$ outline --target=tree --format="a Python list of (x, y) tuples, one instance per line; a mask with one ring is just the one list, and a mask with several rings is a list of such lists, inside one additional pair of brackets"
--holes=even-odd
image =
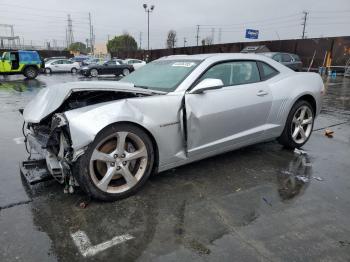
[(168, 33), (167, 39), (166, 42), (166, 47), (170, 49), (171, 48), (175, 48), (175, 45), (177, 41), (177, 34), (175, 30), (170, 30)]
[(116, 36), (107, 43), (107, 49), (109, 53), (113, 53), (122, 51), (132, 51), (137, 50), (137, 43), (133, 37), (126, 32), (125, 31), (122, 35), (118, 36)]
[(206, 45), (212, 45), (213, 43), (213, 38), (209, 36), (203, 39), (202, 38), (202, 42), (201, 40), (203, 46)]
[(68, 49), (70, 51), (76, 52), (87, 53), (89, 51), (85, 44), (81, 42), (75, 42), (71, 44)]

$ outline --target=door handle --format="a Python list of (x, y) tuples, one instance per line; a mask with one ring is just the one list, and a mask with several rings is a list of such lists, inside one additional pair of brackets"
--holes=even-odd
[(257, 93), (257, 96), (263, 96), (268, 95), (268, 92), (263, 90), (259, 90)]

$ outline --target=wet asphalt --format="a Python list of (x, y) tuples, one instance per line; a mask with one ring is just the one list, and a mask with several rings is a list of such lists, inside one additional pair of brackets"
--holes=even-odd
[[(303, 149), (307, 154), (300, 155), (284, 149), (276, 142), (263, 143), (204, 160), (153, 176), (141, 191), (132, 197), (113, 203), (92, 202), (79, 190), (71, 195), (63, 193), (63, 186), (51, 181), (29, 187), (19, 174), (19, 162), (26, 157), (21, 131), (22, 119), (18, 111), (42, 88), (58, 83), (81, 80), (78, 75), (58, 74), (54, 75), (41, 75), (35, 80), (27, 81), (18, 76), (0, 79), (0, 261), (209, 261), (350, 261), (350, 80), (342, 77), (325, 79), (327, 90), (322, 113), (316, 122), (313, 135)], [(83, 231), (90, 240), (89, 246), (95, 247), (118, 236), (128, 234), (133, 238), (85, 258), (73, 240), (72, 233)], [(333, 138), (327, 138), (324, 133), (327, 126), (335, 132)], [(80, 203), (88, 204), (84, 209)]]

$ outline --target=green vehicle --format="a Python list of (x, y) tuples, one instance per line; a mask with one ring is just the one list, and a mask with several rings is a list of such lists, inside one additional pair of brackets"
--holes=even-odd
[(0, 65), (0, 75), (6, 75), (23, 74), (26, 78), (31, 79), (36, 78), (39, 72), (42, 65), (41, 59), (39, 55), (36, 51), (24, 51), (20, 50), (18, 51), (14, 51), (4, 52), (1, 58)]

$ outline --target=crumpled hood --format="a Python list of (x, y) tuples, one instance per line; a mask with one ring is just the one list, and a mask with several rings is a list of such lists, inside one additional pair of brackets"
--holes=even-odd
[(127, 92), (145, 94), (152, 94), (152, 91), (140, 88), (136, 88), (133, 84), (124, 82), (109, 81), (87, 81), (85, 82), (81, 81), (79, 82), (73, 82), (55, 85), (43, 89), (38, 93), (34, 99), (30, 101), (24, 109), (23, 115), (25, 122), (32, 123), (38, 123), (44, 118), (59, 108), (62, 104), (73, 92), (84, 91), (112, 91)]

